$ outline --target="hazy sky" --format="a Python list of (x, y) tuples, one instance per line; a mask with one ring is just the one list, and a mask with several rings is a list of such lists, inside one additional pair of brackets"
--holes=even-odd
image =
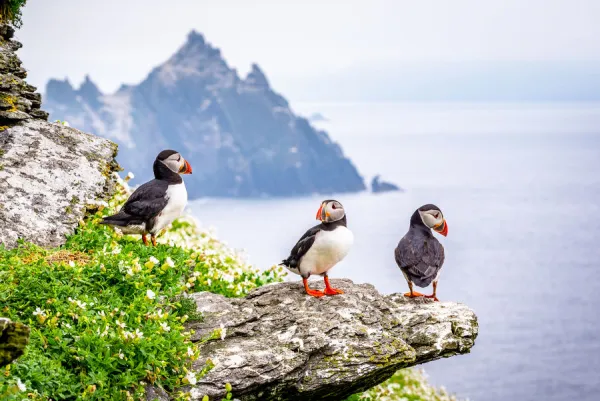
[(88, 72), (103, 91), (112, 92), (122, 83), (138, 83), (155, 66), (167, 59), (184, 41), (188, 32), (193, 28), (204, 34), (208, 41), (221, 49), (228, 63), (245, 76), (252, 61), (261, 65), (274, 86), (285, 94), (287, 89), (293, 91), (294, 84), (324, 75), (385, 64), (409, 62), (512, 60), (600, 60), (600, 0), (370, 0), (366, 1), (280, 0), (101, 0), (29, 0), (24, 10), (24, 26), (16, 35), (25, 44), (19, 53), (29, 71), (29, 81), (42, 90), (49, 77), (68, 78), (77, 86)]

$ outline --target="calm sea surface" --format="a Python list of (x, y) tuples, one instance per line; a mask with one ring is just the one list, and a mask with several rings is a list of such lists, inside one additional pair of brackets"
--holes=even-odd
[[(372, 283), (383, 293), (404, 292), (408, 288), (393, 259), (393, 249), (406, 231), (411, 213), (422, 204), (434, 203), (442, 209), (449, 224), (449, 237), (440, 239), (447, 252), (438, 290), (438, 298), (467, 303), (479, 316), (480, 334), (472, 353), (423, 365), (433, 383), (474, 401), (535, 400), (559, 401), (568, 400), (591, 401), (600, 399), (600, 104), (450, 104), (300, 104), (295, 109), (306, 116), (318, 111), (330, 120), (317, 124), (338, 141), (368, 181), (376, 173), (406, 189), (405, 193), (335, 195), (347, 209), (349, 226), (355, 235), (355, 245), (346, 259), (332, 270), (331, 276)], [(220, 237), (233, 247), (245, 250), (251, 263), (266, 268), (284, 258), (302, 233), (316, 223), (313, 218), (323, 196), (294, 199), (240, 200), (198, 200), (191, 203), (190, 210), (206, 226), (215, 226)]]

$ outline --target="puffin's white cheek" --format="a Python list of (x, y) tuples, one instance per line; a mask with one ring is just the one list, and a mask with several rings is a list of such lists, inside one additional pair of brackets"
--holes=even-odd
[(423, 220), (426, 226), (431, 227), (432, 227), (436, 224), (436, 220), (435, 219), (432, 215), (428, 214), (422, 214)]

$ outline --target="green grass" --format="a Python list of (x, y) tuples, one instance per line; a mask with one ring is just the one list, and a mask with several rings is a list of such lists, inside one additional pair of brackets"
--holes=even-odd
[(398, 371), (387, 381), (363, 393), (351, 396), (345, 401), (457, 401), (456, 397), (447, 393), (445, 389), (438, 389), (430, 385), (427, 381), (426, 375), (422, 370), (412, 369), (404, 369)]
[(120, 235), (108, 227), (97, 224), (101, 217), (115, 211), (128, 196), (126, 184), (121, 181), (123, 187), (108, 205), (89, 205), (95, 210), (61, 248), (47, 250), (25, 242), (13, 250), (0, 249), (0, 315), (29, 325), (31, 329), (30, 343), (24, 355), (12, 364), (0, 369), (0, 399), (4, 401), (25, 399), (42, 400), (127, 400), (144, 399), (144, 383), (154, 383), (171, 390), (196, 379), (188, 370), (191, 362), (201, 357), (184, 326), (185, 321), (202, 319), (191, 302), (181, 297), (187, 292), (210, 291), (232, 297), (243, 296), (251, 289), (281, 279), (281, 271), (272, 269), (262, 273), (249, 266), (233, 251), (214, 238), (211, 234), (200, 230), (193, 220), (185, 217), (174, 223), (168, 232), (160, 238), (158, 247), (145, 247), (139, 239)]

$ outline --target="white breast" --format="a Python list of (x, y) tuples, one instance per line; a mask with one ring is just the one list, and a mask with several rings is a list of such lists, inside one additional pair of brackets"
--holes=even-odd
[(157, 233), (167, 226), (175, 219), (181, 215), (187, 203), (187, 192), (184, 181), (180, 184), (169, 185), (169, 186), (166, 192), (167, 204), (160, 214), (156, 217), (154, 225), (151, 231), (153, 233)]
[(343, 226), (339, 226), (335, 230), (329, 231), (322, 230), (318, 233), (312, 246), (302, 258), (300, 262), (300, 272), (303, 274), (322, 274), (326, 272), (345, 257), (348, 253), (353, 243), (354, 239), (352, 232), (347, 228)]

